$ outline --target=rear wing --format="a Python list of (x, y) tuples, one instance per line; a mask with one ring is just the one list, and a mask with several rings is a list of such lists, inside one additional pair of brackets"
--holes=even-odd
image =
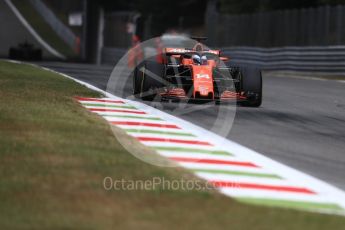
[[(168, 55), (180, 55), (186, 53), (195, 52), (194, 50), (185, 48), (165, 48), (164, 51), (165, 54)], [(218, 50), (203, 50), (202, 53), (206, 53), (207, 55), (207, 53), (212, 54), (219, 56), (220, 55), (220, 51)]]

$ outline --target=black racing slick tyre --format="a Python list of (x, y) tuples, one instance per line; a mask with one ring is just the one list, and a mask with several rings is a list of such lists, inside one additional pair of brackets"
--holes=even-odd
[(142, 75), (140, 87), (140, 95), (141, 99), (151, 101), (155, 98), (157, 93), (157, 89), (163, 87), (162, 81), (161, 80), (164, 73), (164, 65), (153, 61), (144, 61), (142, 71), (140, 71)]
[(247, 100), (240, 103), (242, 106), (251, 107), (260, 107), (262, 103), (262, 74), (260, 69), (254, 66), (247, 66), (241, 68), (241, 86), (242, 92), (244, 92), (247, 97)]
[(143, 64), (140, 64), (134, 68), (132, 75), (133, 74), (133, 92), (134, 97), (139, 98), (141, 90), (141, 82), (143, 73), (142, 72)]

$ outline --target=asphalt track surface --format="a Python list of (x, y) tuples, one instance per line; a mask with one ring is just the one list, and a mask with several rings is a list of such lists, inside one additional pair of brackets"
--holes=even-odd
[[(345, 190), (345, 83), (339, 81), (284, 77), (278, 77), (266, 74), (263, 79), (263, 105), (259, 108), (253, 108), (237, 107), (236, 114), (232, 127), (225, 137), (259, 152), (264, 155), (299, 170), (307, 173)], [(38, 63), (41, 65), (66, 74), (100, 88), (106, 90), (109, 78), (113, 69), (111, 66), (101, 66), (82, 64), (54, 63)], [(202, 127), (217, 132), (215, 125), (215, 119), (222, 119), (221, 123), (231, 122), (230, 118), (223, 117), (219, 118), (219, 106), (211, 104), (203, 105), (184, 105), (186, 113), (175, 113), (178, 103), (166, 103), (163, 108), (164, 112), (171, 113)], [(129, 96), (131, 92), (131, 82), (129, 78), (119, 79), (126, 82), (125, 87), (114, 93), (118, 96)]]

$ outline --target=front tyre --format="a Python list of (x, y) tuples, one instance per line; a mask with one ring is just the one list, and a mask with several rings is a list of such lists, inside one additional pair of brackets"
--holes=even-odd
[(133, 82), (132, 80), (133, 88), (133, 94), (135, 98), (139, 98), (141, 90), (141, 83), (143, 76), (142, 70), (143, 66), (143, 64), (142, 63), (135, 67), (135, 69), (133, 71)]
[(141, 72), (142, 76), (140, 84), (140, 95), (141, 99), (151, 101), (155, 98), (157, 93), (157, 89), (162, 87), (164, 86), (162, 82), (162, 77), (164, 74), (164, 65), (156, 62), (154, 61), (145, 61), (143, 65), (145, 66), (143, 67)]

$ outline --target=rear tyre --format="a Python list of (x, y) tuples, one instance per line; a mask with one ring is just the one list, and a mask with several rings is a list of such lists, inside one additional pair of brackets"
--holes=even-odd
[(157, 93), (157, 89), (163, 87), (163, 85), (160, 80), (162, 77), (164, 73), (164, 65), (153, 61), (145, 61), (143, 64), (144, 68), (140, 71), (142, 78), (141, 77), (140, 88), (140, 95), (141, 99), (151, 101), (156, 97)]
[(248, 100), (240, 103), (242, 106), (251, 107), (257, 107), (261, 106), (262, 102), (262, 74), (260, 69), (256, 67), (252, 66), (247, 66), (241, 69), (241, 82), (242, 82), (241, 86), (242, 90), (245, 94), (246, 95)]

